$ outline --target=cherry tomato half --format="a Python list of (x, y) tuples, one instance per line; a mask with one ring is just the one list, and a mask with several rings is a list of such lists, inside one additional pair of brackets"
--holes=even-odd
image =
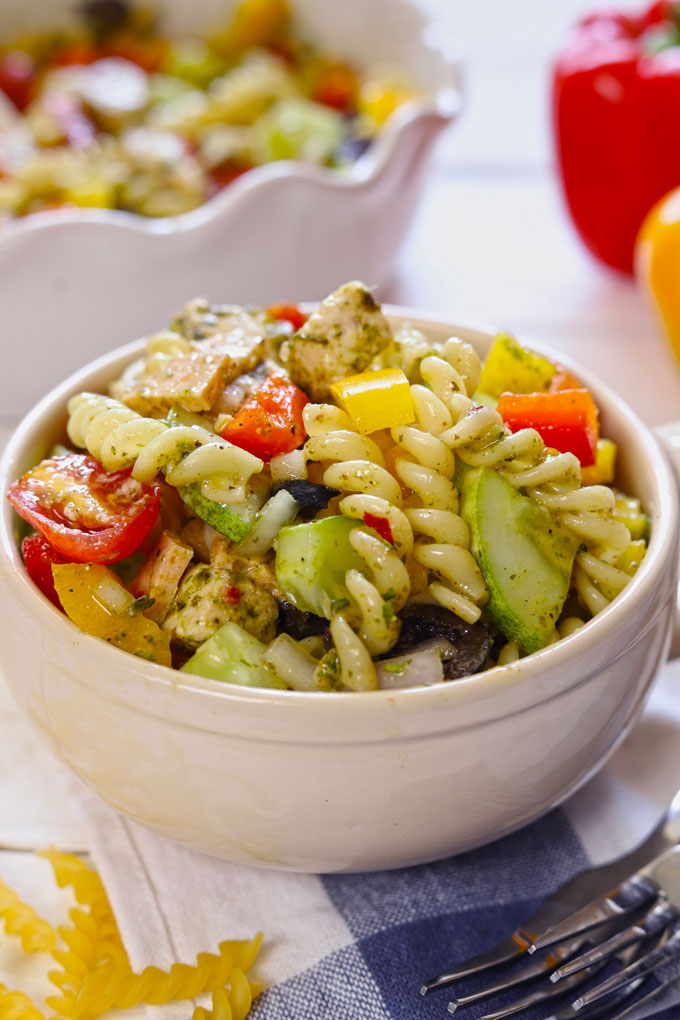
[(92, 456), (76, 453), (68, 453), (45, 460), (11, 485), (8, 491), (8, 499), (18, 514), (44, 536), (54, 550), (69, 561), (91, 563), (112, 563), (123, 559), (136, 550), (154, 525), (159, 513), (160, 489), (159, 485), (144, 485), (132, 479), (128, 471), (108, 473)]
[(61, 603), (55, 589), (52, 567), (54, 563), (65, 563), (64, 558), (56, 552), (42, 535), (35, 533), (24, 538), (21, 545), (21, 550), (27, 572), (34, 583), (53, 604), (61, 609)]

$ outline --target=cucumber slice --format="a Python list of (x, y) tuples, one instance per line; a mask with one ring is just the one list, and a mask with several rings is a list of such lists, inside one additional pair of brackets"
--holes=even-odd
[(342, 516), (332, 516), (323, 519), (284, 528), (279, 532), (275, 569), (278, 584), (288, 600), (300, 610), (330, 619), (332, 607), (336, 604), (349, 598), (345, 584), (345, 574), (350, 569), (366, 570), (364, 562), (351, 546), (349, 540), (350, 533), (360, 522), (350, 520)]
[(489, 600), (483, 609), (508, 638), (516, 640), (524, 652), (538, 651), (552, 640), (556, 623), (569, 590), (574, 557), (579, 541), (558, 522), (552, 512), (515, 489), (498, 473), (490, 468), (477, 468), (467, 473), (463, 483), (460, 513), (470, 529), (471, 548), (489, 588)]
[(229, 505), (211, 500), (203, 496), (198, 481), (179, 489), (180, 497), (194, 513), (212, 527), (217, 532), (236, 541), (243, 539), (250, 529), (251, 523), (233, 509)]
[(181, 667), (182, 671), (224, 682), (234, 683), (244, 686), (286, 689), (287, 685), (271, 672), (265, 669), (261, 659), (266, 646), (233, 622), (226, 622), (198, 648), (194, 655)]

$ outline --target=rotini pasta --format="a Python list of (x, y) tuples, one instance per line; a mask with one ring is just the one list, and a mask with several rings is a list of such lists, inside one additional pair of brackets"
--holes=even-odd
[(17, 934), (20, 938), (23, 950), (28, 953), (37, 952), (49, 952), (55, 946), (56, 938), (54, 930), (48, 922), (41, 919), (32, 908), (21, 900), (13, 891), (0, 881), (0, 916), (7, 934)]
[(22, 992), (11, 990), (0, 983), (0, 1020), (45, 1020), (44, 1016), (34, 1005), (31, 999)]
[[(82, 454), (50, 458), (14, 484), (9, 495), (13, 505), (68, 562), (54, 565), (55, 592), (68, 615), (90, 633), (153, 662), (232, 682), (305, 691), (365, 691), (397, 685), (396, 674), (417, 678), (419, 658), (407, 656), (423, 646), (434, 682), (505, 664), (573, 633), (618, 597), (645, 556), (647, 522), (638, 501), (612, 489), (615, 445), (606, 439), (607, 457), (599, 463), (598, 412), (587, 389), (558, 394), (565, 373), (505, 335), (497, 337), (484, 364), (471, 345), (453, 337), (436, 344), (424, 332), (406, 328), (394, 333), (365, 286), (353, 281), (329, 296), (307, 322), (301, 312), (292, 336), (266, 326), (267, 313), (193, 301), (175, 318), (172, 328), (150, 337), (144, 356), (110, 384), (111, 397), (83, 391), (68, 402), (67, 438)], [(568, 416), (566, 427), (528, 417), (513, 420), (503, 396), (509, 379), (514, 405), (524, 397)], [(98, 565), (121, 561), (121, 582)], [(142, 549), (143, 561), (133, 576), (129, 553)], [(575, 405), (589, 408), (586, 425), (575, 417)], [(591, 484), (581, 484), (584, 465)]]
[(241, 968), (235, 967), (232, 973), (229, 986), (219, 987), (212, 992), (212, 1006), (210, 1010), (203, 1007), (197, 1007), (192, 1014), (192, 1020), (243, 1020), (248, 1015), (253, 1001), (261, 991), (261, 985), (248, 981)]
[[(195, 966), (175, 963), (168, 972), (149, 966), (139, 975), (133, 972), (104, 888), (97, 873), (79, 858), (51, 848), (38, 854), (51, 862), (59, 888), (71, 886), (80, 906), (69, 911), (70, 924), (59, 925), (56, 932), (42, 921), (6, 886), (2, 884), (3, 919), (12, 919), (9, 931), (21, 935), (24, 952), (46, 951), (60, 966), (47, 975), (61, 994), (48, 997), (47, 1004), (56, 1014), (55, 1020), (83, 1020), (103, 1014), (112, 1007), (129, 1008), (140, 1003), (164, 1004), (170, 1001), (191, 999), (206, 992), (213, 992), (213, 1012), (198, 1008), (194, 1017), (216, 1020), (245, 1020), (254, 999), (261, 991), (261, 985), (248, 979), (245, 972), (252, 966), (262, 941), (261, 933), (251, 940), (220, 942), (218, 954), (199, 953)], [(0, 1020), (46, 1020), (24, 992), (11, 990), (0, 984)], [(55, 946), (57, 932), (61, 942)]]
[(82, 392), (71, 398), (68, 404), (69, 419), (67, 429), (68, 436), (75, 446), (86, 449), (109, 471), (116, 471), (132, 466), (132, 476), (139, 482), (151, 482), (162, 470), (169, 485), (178, 487), (200, 482), (205, 497), (216, 501), (233, 502), (245, 499), (245, 485), (252, 475), (263, 469), (263, 462), (258, 458), (222, 439), (215, 433), (197, 426), (170, 426), (161, 420), (143, 417), (113, 398)]

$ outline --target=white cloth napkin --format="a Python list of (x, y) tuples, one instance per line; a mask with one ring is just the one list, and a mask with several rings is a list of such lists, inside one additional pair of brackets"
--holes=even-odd
[[(89, 793), (78, 781), (71, 781), (72, 796), (81, 811), (95, 864), (103, 879), (135, 971), (151, 963), (166, 969), (176, 960), (194, 964), (197, 952), (213, 951), (224, 938), (250, 938), (261, 929), (266, 939), (253, 974), (269, 988), (250, 1016), (276, 1020), (343, 1018), (349, 1020), (390, 1019), (445, 1015), (444, 1000), (418, 996), (419, 981), (509, 932), (532, 905), (580, 868), (609, 861), (638, 845), (657, 823), (680, 784), (680, 660), (663, 668), (641, 722), (603, 771), (559, 810), (521, 832), (489, 847), (432, 865), (373, 875), (321, 877), (253, 869), (202, 855), (170, 842), (121, 816)], [(153, 1020), (187, 1020), (189, 1004), (147, 1008)], [(466, 938), (456, 947), (461, 915), (465, 914)]]

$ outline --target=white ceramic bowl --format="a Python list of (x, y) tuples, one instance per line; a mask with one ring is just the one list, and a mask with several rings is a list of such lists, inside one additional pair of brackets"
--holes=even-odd
[[(82, 364), (84, 350), (93, 358), (169, 321), (176, 308), (199, 292), (262, 305), (331, 292), (338, 280), (359, 278), (374, 286), (386, 281), (420, 196), (432, 145), (460, 110), (460, 57), (440, 26), (426, 17), (418, 0), (293, 0), (294, 11), (311, 38), (328, 51), (348, 57), (366, 69), (384, 64), (401, 66), (422, 97), (394, 112), (367, 153), (348, 174), (291, 160), (254, 168), (200, 208), (178, 217), (156, 220), (118, 211), (97, 210), (51, 211), (23, 219), (0, 233), (0, 268), (4, 341), (13, 352), (20, 336), (22, 349), (37, 352), (37, 358), (15, 358), (11, 376), (0, 376), (0, 407), (7, 420), (25, 413), (41, 395)], [(48, 28), (73, 7), (73, 0), (2, 0), (0, 7), (0, 41), (22, 31)], [(171, 32), (197, 32), (222, 24), (234, 0), (161, 0), (162, 26)]]
[[(651, 542), (642, 566), (620, 597), (578, 633), (516, 663), (435, 687), (334, 695), (239, 688), (146, 663), (80, 632), (40, 594), (25, 574), (15, 543), (15, 519), (5, 499), (8, 484), (42, 457), (63, 428), (67, 396), (82, 389), (101, 390), (141, 348), (141, 340), (86, 367), (45, 398), (18, 427), (0, 464), (0, 613), (4, 626), (0, 663), (15, 697), (59, 755), (98, 794), (124, 814), (181, 843), (237, 862), (314, 872), (390, 868), (435, 859), (480, 845), (522, 826), (565, 798), (598, 769), (631, 729), (669, 644), (677, 583), (678, 507), (673, 474), (655, 439), (627, 407), (579, 366), (576, 371), (592, 390), (602, 412), (603, 431), (620, 445), (620, 484), (641, 498), (651, 520)], [(492, 332), (424, 319), (416, 313), (386, 309), (393, 320), (409, 320), (440, 341), (455, 333), (485, 354)]]

